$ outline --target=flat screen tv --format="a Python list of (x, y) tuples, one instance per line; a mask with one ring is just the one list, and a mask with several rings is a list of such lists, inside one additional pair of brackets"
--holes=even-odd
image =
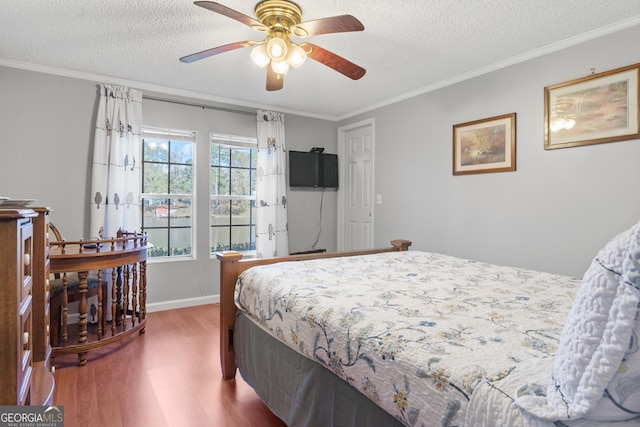
[(289, 187), (323, 188), (338, 188), (338, 158), (336, 154), (328, 154), (317, 152), (309, 152), (289, 151)]
[(338, 158), (337, 154), (322, 154), (323, 172), (323, 180), (321, 186), (325, 188), (338, 188)]

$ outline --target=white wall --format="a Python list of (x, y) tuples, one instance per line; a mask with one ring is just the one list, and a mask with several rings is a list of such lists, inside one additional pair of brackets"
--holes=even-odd
[(89, 180), (91, 163), (95, 112), (98, 93), (96, 83), (9, 68), (0, 67), (0, 161), (0, 196), (24, 199), (37, 199), (39, 205), (52, 207), (53, 211), (51, 216), (65, 237), (70, 239), (83, 236), (88, 228), (88, 207), (85, 202), (89, 197)]
[[(382, 194), (384, 203), (375, 208), (376, 246), (387, 245), (392, 238), (406, 238), (414, 241), (413, 248), (446, 253), (474, 259), (577, 276), (581, 276), (598, 249), (612, 237), (640, 220), (640, 199), (637, 188), (640, 183), (640, 141), (636, 140), (553, 150), (543, 150), (544, 112), (543, 87), (588, 75), (592, 66), (599, 72), (640, 62), (640, 27), (636, 27), (431, 92), (342, 121), (340, 126), (373, 117), (376, 125), (376, 159), (375, 192)], [(456, 176), (452, 176), (452, 125), (513, 112), (517, 113), (517, 171), (511, 172)]]
[[(88, 236), (90, 185), (93, 134), (99, 82), (90, 81), (0, 66), (0, 186), (0, 196), (38, 199), (37, 205), (52, 207), (51, 219), (69, 240)], [(148, 304), (150, 309), (166, 308), (215, 300), (219, 292), (217, 260), (210, 259), (208, 252), (208, 169), (204, 167), (197, 170), (197, 226), (201, 232), (195, 244), (199, 260), (162, 263), (148, 262)], [(255, 136), (256, 130), (255, 113), (250, 115), (144, 99), (143, 104), (143, 124), (194, 130), (198, 132), (197, 156), (205, 162), (208, 158), (208, 137), (211, 132)], [(319, 215), (319, 193), (312, 191), (291, 191), (289, 195), (290, 250), (307, 250), (316, 238)], [(305, 151), (314, 146), (324, 146), (329, 153), (336, 151), (337, 123), (286, 114), (286, 148)], [(336, 248), (336, 192), (325, 194), (321, 245), (331, 250)], [(163, 96), (156, 93), (148, 95)]]

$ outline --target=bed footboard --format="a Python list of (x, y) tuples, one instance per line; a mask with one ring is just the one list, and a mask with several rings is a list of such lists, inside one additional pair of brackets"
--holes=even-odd
[(233, 336), (235, 320), (237, 309), (234, 302), (234, 289), (238, 277), (243, 271), (255, 266), (272, 264), (278, 262), (352, 256), (397, 251), (407, 251), (413, 242), (406, 240), (399, 239), (390, 241), (392, 246), (387, 248), (356, 251), (329, 252), (295, 255), (283, 257), (251, 259), (242, 260), (242, 254), (232, 251), (222, 252), (215, 254), (220, 262), (220, 355), (222, 374), (225, 379), (233, 379), (236, 373), (235, 352), (233, 346)]

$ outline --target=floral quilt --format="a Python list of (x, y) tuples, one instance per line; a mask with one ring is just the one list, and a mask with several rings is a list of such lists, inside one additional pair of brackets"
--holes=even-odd
[(473, 393), (484, 388), (476, 386), (504, 378), (522, 362), (555, 356), (560, 333), (580, 283), (579, 279), (517, 268), (498, 266), (434, 253), (408, 251), (362, 256), (289, 262), (251, 268), (239, 276), (235, 297), (238, 308), (280, 340), (303, 355), (325, 366), (407, 426), (462, 426), (472, 401), (483, 402)]

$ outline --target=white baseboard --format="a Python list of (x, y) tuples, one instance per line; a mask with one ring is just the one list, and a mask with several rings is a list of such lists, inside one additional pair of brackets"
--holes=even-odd
[(173, 309), (183, 308), (201, 305), (217, 303), (221, 300), (219, 295), (212, 295), (209, 296), (185, 299), (169, 301), (147, 304), (147, 312), (155, 312)]

